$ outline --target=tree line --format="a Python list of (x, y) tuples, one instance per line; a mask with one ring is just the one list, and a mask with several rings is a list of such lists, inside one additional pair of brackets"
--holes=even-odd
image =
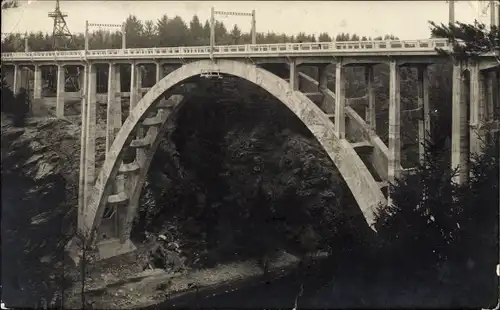
[[(185, 46), (202, 46), (210, 44), (210, 25), (207, 19), (203, 24), (195, 14), (187, 24), (181, 17), (177, 16), (170, 18), (165, 14), (156, 21), (150, 20), (142, 21), (133, 15), (129, 15), (125, 22), (125, 27), (127, 47), (132, 48)], [(373, 37), (347, 33), (340, 33), (333, 35), (323, 32), (317, 37), (313, 34), (308, 34), (301, 32), (295, 35), (280, 34), (269, 31), (267, 33), (261, 32), (256, 33), (257, 43), (267, 44), (278, 43), (317, 42), (344, 41), (357, 41), (399, 39), (392, 35)], [(28, 38), (29, 51), (46, 51), (53, 50), (52, 44), (53, 40), (52, 34), (40, 32), (31, 32), (24, 35), (12, 33), (6, 36), (1, 44), (2, 52), (21, 52), (25, 51), (24, 42), (24, 36)], [(215, 41), (217, 45), (246, 44), (251, 44), (251, 33), (242, 31), (236, 24), (230, 31), (222, 21), (215, 21)], [(89, 49), (112, 49), (121, 48), (122, 42), (122, 35), (120, 31), (113, 31), (101, 29), (89, 29)], [(75, 33), (66, 48), (72, 50), (84, 49), (85, 38), (83, 33)]]

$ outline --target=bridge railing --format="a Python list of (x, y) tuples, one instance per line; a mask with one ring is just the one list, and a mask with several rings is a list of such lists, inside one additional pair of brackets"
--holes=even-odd
[[(319, 42), (299, 43), (290, 43), (243, 45), (226, 45), (214, 47), (214, 55), (219, 56), (239, 54), (243, 56), (252, 54), (269, 53), (303, 53), (348, 52), (380, 52), (403, 51), (414, 51), (431, 52), (438, 48), (448, 48), (448, 43), (447, 39), (429, 39), (427, 40), (397, 40), (375, 41)], [(118, 57), (137, 56), (170, 57), (187, 57), (192, 56), (208, 57), (210, 53), (210, 46), (188, 46), (186, 47), (165, 47), (118, 49), (88, 50), (86, 54), (84, 50), (70, 51), (51, 51), (29, 52), (1, 53), (1, 57), (4, 61), (27, 60), (39, 61), (64, 60), (82, 60), (88, 57), (94, 59), (102, 59)]]

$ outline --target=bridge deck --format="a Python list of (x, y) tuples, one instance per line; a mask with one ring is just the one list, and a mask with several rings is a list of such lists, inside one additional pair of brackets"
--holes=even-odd
[[(213, 46), (213, 58), (249, 58), (274, 57), (321, 56), (329, 57), (342, 56), (433, 56), (437, 55), (436, 48), (447, 48), (449, 42), (445, 39), (428, 39), (424, 40), (370, 41), (342, 42), (293, 43), (267, 44), (241, 45)], [(211, 54), (211, 46), (187, 46), (185, 47), (167, 47), (145, 48), (117, 49), (94, 50), (56, 51), (2, 53), (1, 58), (3, 62), (19, 62), (28, 61), (32, 62), (55, 61), (113, 60), (146, 59), (171, 59), (188, 58), (192, 59), (209, 58)]]

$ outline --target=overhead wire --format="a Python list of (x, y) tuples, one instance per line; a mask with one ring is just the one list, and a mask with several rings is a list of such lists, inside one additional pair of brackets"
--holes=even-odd
[[(13, 28), (9, 33), (8, 31), (8, 34), (12, 34), (16, 29), (19, 25), (20, 21), (23, 19), (25, 10), (26, 10), (26, 4), (25, 6), (21, 6), (22, 9), (20, 18), (19, 18), (17, 22)], [(29, 2), (28, 5), (30, 4)]]

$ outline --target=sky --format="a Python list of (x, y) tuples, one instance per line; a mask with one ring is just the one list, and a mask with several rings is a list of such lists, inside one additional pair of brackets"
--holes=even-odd
[[(212, 5), (218, 11), (241, 12), (250, 12), (254, 8), (256, 12), (256, 27), (258, 32), (274, 31), (278, 33), (295, 34), (301, 32), (318, 34), (325, 31), (331, 35), (344, 32), (373, 37), (388, 34), (392, 34), (402, 39), (425, 39), (429, 37), (429, 20), (448, 23), (448, 4), (445, 0), (437, 1), (147, 1), (143, 0), (129, 1), (92, 1), (60, 0), (61, 10), (69, 15), (66, 19), (70, 32), (84, 32), (85, 19), (92, 23), (104, 23), (121, 24), (131, 13), (142, 20), (150, 19), (155, 21), (165, 14), (169, 17), (180, 16), (187, 22), (196, 14), (202, 22), (209, 18)], [(53, 20), (46, 15), (55, 8), (55, 1), (47, 0), (32, 0), (28, 1), (19, 1), (20, 7), (2, 11), (1, 33), (21, 33), (33, 31), (52, 32)], [(470, 22), (476, 19), (489, 24), (489, 12), (486, 8), (488, 1), (458, 1), (455, 5), (455, 17), (457, 21)], [(217, 15), (216, 19), (224, 22), (229, 30), (235, 24), (245, 31), (250, 31), (250, 17), (229, 17)]]

